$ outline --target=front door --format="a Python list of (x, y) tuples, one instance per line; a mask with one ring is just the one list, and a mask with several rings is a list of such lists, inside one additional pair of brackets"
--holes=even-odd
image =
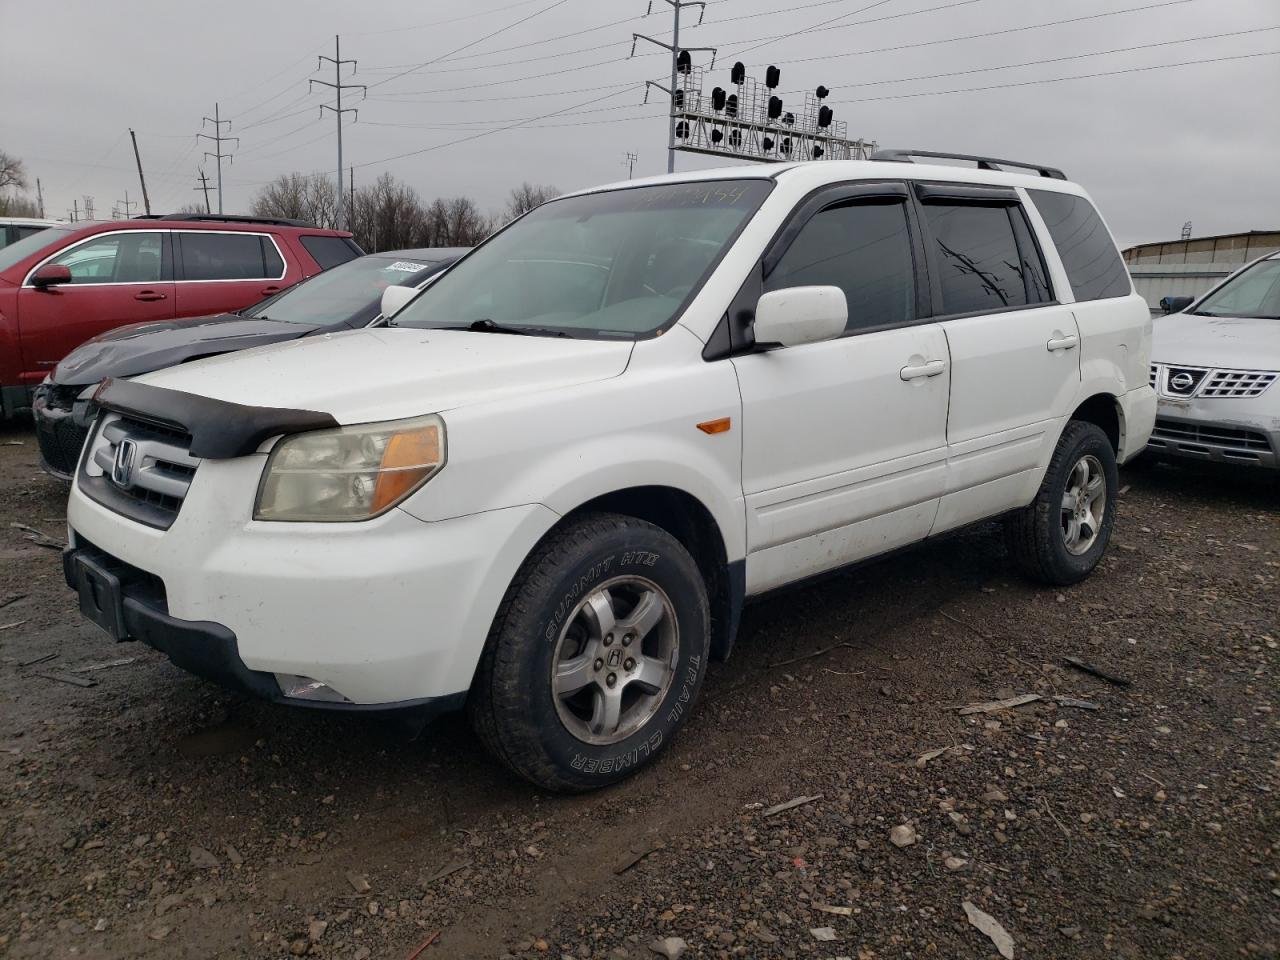
[(951, 358), (951, 393), (947, 435), (949, 450), (946, 493), (941, 501), (934, 533), (1025, 505), (1034, 495), (1041, 471), (1079, 388), (1079, 331), (1070, 307), (1053, 302), (1044, 265), (1015, 190), (935, 186), (920, 191), (936, 313), (948, 340)]
[(175, 305), (167, 231), (131, 230), (98, 234), (64, 250), (45, 262), (68, 266), (73, 282), (40, 290), (25, 283), (18, 296), (18, 323), (23, 362), (22, 381), (38, 384), (67, 353), (86, 340), (115, 327), (136, 322), (172, 319)]
[(813, 209), (772, 267), (766, 255), (764, 290), (810, 285), (835, 285), (844, 289), (850, 312), (846, 335), (837, 340), (743, 355), (734, 359), (742, 395), (743, 481), (747, 519), (747, 588), (756, 593), (924, 538), (931, 527), (945, 480), (946, 424), (950, 364), (945, 337), (939, 324), (916, 322), (920, 312), (915, 281), (913, 223), (905, 191), (901, 188), (882, 196), (864, 194)]

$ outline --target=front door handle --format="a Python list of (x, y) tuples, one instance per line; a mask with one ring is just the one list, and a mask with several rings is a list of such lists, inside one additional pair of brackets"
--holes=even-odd
[(135, 299), (141, 301), (157, 301), (166, 299), (166, 295), (155, 291), (145, 290), (135, 294)]
[(264, 288), (260, 291), (265, 297), (279, 292), (281, 288), (276, 285), (270, 285)]
[(1049, 339), (1046, 343), (1046, 349), (1051, 352), (1059, 350), (1069, 350), (1075, 348), (1079, 342), (1078, 336), (1074, 335), (1066, 335)]
[(922, 364), (905, 366), (900, 371), (900, 376), (903, 381), (909, 381), (920, 378), (933, 377), (942, 374), (946, 367), (946, 362), (942, 360), (932, 360)]

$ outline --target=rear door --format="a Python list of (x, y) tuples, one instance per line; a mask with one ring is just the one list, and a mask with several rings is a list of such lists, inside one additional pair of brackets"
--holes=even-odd
[(241, 309), (276, 293), (300, 279), (300, 273), (290, 279), (285, 259), (271, 234), (235, 231), (174, 231), (177, 300), (176, 315), (180, 317), (200, 316)]
[(947, 426), (948, 459), (946, 487), (933, 532), (939, 532), (1022, 505), (1033, 497), (1040, 471), (1079, 390), (1079, 332), (1070, 308), (1054, 301), (1045, 265), (1017, 192), (1010, 188), (955, 184), (918, 183), (915, 187), (923, 221), (936, 317), (946, 335), (952, 363), (950, 407)]
[(67, 265), (73, 282), (40, 290), (30, 285), (30, 275), (36, 268), (29, 271), (18, 294), (18, 321), (23, 363), (22, 382), (37, 383), (72, 349), (92, 337), (116, 327), (135, 322), (171, 319), (174, 315), (175, 301), (169, 233), (163, 230), (132, 230), (95, 234), (40, 262)]
[(743, 482), (748, 528), (747, 582), (752, 594), (924, 538), (930, 529), (944, 485), (949, 368), (946, 339), (939, 324), (920, 322), (928, 310), (914, 279), (922, 253), (907, 191), (902, 183), (852, 185), (824, 191), (803, 204), (762, 263), (763, 291), (810, 285), (835, 285), (844, 289), (850, 313), (845, 336), (836, 340), (746, 354), (734, 358), (742, 399)]

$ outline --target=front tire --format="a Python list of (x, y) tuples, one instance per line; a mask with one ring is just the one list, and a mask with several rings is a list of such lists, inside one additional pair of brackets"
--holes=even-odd
[(468, 701), (470, 721), (489, 751), (518, 775), (543, 788), (560, 792), (584, 791), (617, 782), (651, 760), (684, 724), (696, 700), (706, 669), (709, 640), (709, 607), (705, 584), (696, 563), (679, 542), (661, 528), (632, 517), (601, 513), (581, 516), (552, 532), (525, 562), (508, 591), (492, 627)]
[(1095, 424), (1071, 420), (1063, 432), (1034, 502), (1005, 519), (1005, 539), (1013, 564), (1027, 577), (1052, 585), (1069, 585), (1085, 579), (1102, 559), (1114, 525), (1119, 480), (1114, 450), (1105, 433)]

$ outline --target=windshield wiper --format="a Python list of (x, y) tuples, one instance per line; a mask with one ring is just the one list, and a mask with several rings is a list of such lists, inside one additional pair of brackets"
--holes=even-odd
[(488, 318), (482, 318), (473, 321), (466, 325), (447, 326), (426, 329), (438, 329), (507, 334), (529, 336), (569, 337), (566, 332), (550, 328), (536, 327), (518, 327), (499, 324)]
[(521, 328), (501, 325), (488, 318), (482, 318), (471, 322), (464, 329), (474, 332), (481, 332), (502, 333), (518, 335), (529, 335), (529, 331)]

